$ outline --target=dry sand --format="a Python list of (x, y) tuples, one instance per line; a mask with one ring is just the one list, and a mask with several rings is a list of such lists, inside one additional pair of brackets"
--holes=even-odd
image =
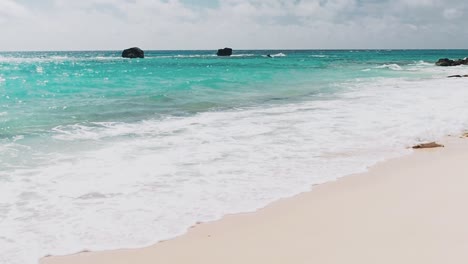
[(198, 225), (183, 236), (142, 249), (84, 253), (62, 257), (49, 257), (41, 260), (41, 264), (119, 264), (192, 263), (215, 264), (241, 263), (270, 264), (278, 263), (361, 264), (409, 263), (414, 264), (468, 263), (468, 139), (451, 137), (442, 141), (446, 148), (419, 150), (408, 156), (384, 162), (371, 168), (369, 172), (345, 177), (337, 181), (315, 186), (310, 191), (291, 198), (280, 200), (257, 212), (226, 216), (222, 220)]

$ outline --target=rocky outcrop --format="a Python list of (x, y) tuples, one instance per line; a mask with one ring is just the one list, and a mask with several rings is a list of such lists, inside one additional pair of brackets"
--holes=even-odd
[(144, 51), (137, 47), (132, 47), (134, 48), (125, 49), (122, 53), (122, 57), (125, 58), (144, 58)]
[(223, 49), (218, 49), (217, 54), (217, 56), (231, 56), (233, 51), (231, 48), (225, 48)]
[(468, 77), (468, 73), (467, 75), (451, 75), (447, 77), (449, 78), (457, 78)]
[(464, 65), (468, 65), (468, 58), (463, 59), (453, 60), (446, 58), (442, 58), (444, 59), (439, 59), (436, 63), (437, 66), (455, 66)]

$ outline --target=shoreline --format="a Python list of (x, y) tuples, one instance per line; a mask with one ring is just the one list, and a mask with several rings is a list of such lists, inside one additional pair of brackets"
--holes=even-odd
[[(393, 263), (410, 253), (397, 245), (406, 242), (400, 239), (405, 237), (395, 225), (384, 219), (372, 223), (366, 216), (388, 214), (383, 208), (390, 209), (393, 216), (409, 216), (413, 217), (399, 219), (402, 227), (411, 223), (415, 230), (405, 229), (407, 233), (418, 231), (408, 238), (424, 243), (434, 231), (440, 236), (444, 231), (436, 228), (419, 229), (415, 219), (422, 219), (416, 214), (412, 215), (412, 211), (424, 207), (424, 215), (430, 220), (435, 216), (426, 211), (432, 211), (431, 204), (422, 203), (424, 199), (416, 193), (407, 192), (411, 189), (417, 190), (417, 186), (436, 188), (451, 184), (450, 180), (440, 181), (434, 171), (444, 171), (444, 164), (456, 165), (451, 172), (458, 181), (455, 187), (461, 185), (463, 170), (459, 162), (462, 157), (468, 157), (468, 140), (455, 137), (447, 137), (440, 141), (447, 147), (434, 149), (416, 150), (412, 154), (383, 161), (371, 166), (367, 172), (345, 176), (333, 181), (311, 186), (310, 190), (291, 197), (278, 200), (255, 212), (226, 215), (219, 220), (196, 224), (183, 235), (142, 248), (79, 253), (65, 256), (47, 256), (40, 260), (40, 264), (58, 264), (65, 263), (76, 264), (87, 263), (91, 264), (146, 263), (161, 261), (168, 263), (186, 263), (195, 258), (208, 263), (262, 263), (283, 263), (293, 260), (299, 263), (309, 263), (313, 260), (323, 263), (343, 263), (347, 259), (358, 261), (358, 257), (363, 259), (362, 250), (346, 250), (346, 245), (352, 248), (356, 245), (366, 244), (371, 252), (374, 243), (365, 244), (374, 240), (378, 245), (385, 244), (390, 249), (392, 245), (403, 251), (394, 255)], [(403, 201), (390, 192), (391, 185), (381, 184), (386, 182), (392, 184), (420, 206), (407, 208), (410, 201)], [(468, 245), (468, 236), (462, 236), (452, 240), (461, 242), (459, 255), (468, 258)], [(437, 251), (439, 245), (433, 249), (431, 258), (424, 259), (425, 263), (440, 263), (443, 259), (433, 255), (437, 252), (450, 253), (447, 245), (444, 250)], [(410, 254), (416, 263), (422, 262), (423, 252), (427, 247), (410, 249), (418, 254)], [(382, 262), (382, 257), (390, 254), (379, 246), (373, 260)], [(388, 203), (399, 201), (399, 206), (382, 207), (377, 204), (379, 200)], [(450, 226), (462, 230), (461, 234), (468, 234), (468, 227), (464, 227), (459, 225)], [(346, 206), (337, 202), (348, 196), (341, 203), (355, 200), (360, 201)], [(350, 239), (357, 237), (356, 232), (374, 239)], [(400, 234), (400, 236), (392, 236), (387, 229)], [(464, 212), (461, 219), (468, 221), (468, 215)], [(440, 201), (434, 200), (432, 205), (441, 205)], [(367, 199), (370, 198), (381, 198), (386, 193), (385, 199)], [(412, 176), (404, 179), (400, 174)], [(422, 175), (431, 175), (430, 180)], [(350, 221), (341, 223), (341, 219)], [(370, 228), (371, 232), (363, 232)], [(463, 183), (468, 183), (468, 177)], [(397, 243), (386, 244), (392, 241)], [(454, 254), (442, 254), (448, 256)]]

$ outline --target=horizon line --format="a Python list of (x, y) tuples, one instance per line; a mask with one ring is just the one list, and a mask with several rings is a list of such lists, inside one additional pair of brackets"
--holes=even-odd
[[(247, 49), (244, 48), (236, 49), (233, 48), (234, 51), (295, 51), (340, 51), (361, 50), (359, 51), (367, 50), (371, 51), (384, 50), (391, 51), (414, 50), (468, 50), (468, 48), (405, 48), (340, 48), (336, 49), (328, 48), (319, 48), (305, 49), (307, 48), (293, 49), (289, 48), (285, 49), (269, 49), (265, 48)], [(98, 49), (94, 50), (84, 49), (82, 50), (64, 49), (62, 50), (0, 50), (0, 53), (23, 52), (95, 52), (104, 51), (108, 52), (111, 51), (116, 52), (120, 52), (125, 49)], [(219, 49), (142, 49), (145, 51), (216, 51)]]

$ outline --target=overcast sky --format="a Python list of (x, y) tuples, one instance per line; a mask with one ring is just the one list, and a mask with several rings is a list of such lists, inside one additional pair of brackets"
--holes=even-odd
[(468, 48), (468, 0), (258, 0), (40, 0), (0, 0), (0, 50), (96, 50), (121, 49), (132, 46), (138, 46), (144, 49), (214, 49), (227, 46), (237, 49), (320, 49), (413, 48)]

